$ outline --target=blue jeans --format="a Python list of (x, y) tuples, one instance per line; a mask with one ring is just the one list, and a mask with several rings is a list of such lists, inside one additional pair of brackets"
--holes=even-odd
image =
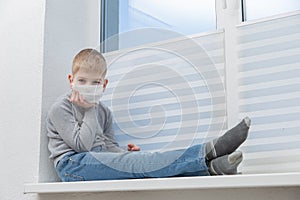
[(180, 176), (205, 176), (209, 174), (205, 158), (205, 150), (204, 145), (196, 145), (185, 149), (174, 150), (161, 152), (141, 152), (143, 151), (133, 152), (117, 153), (107, 152), (100, 147), (94, 149), (90, 152), (74, 153), (76, 152), (69, 152), (61, 159), (57, 165), (56, 170), (62, 181), (80, 181), (103, 180), (123, 179), (140, 178), (158, 178)]

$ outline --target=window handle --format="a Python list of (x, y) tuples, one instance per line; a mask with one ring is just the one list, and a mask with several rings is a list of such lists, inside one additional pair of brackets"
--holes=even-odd
[(221, 0), (221, 3), (222, 9), (227, 9), (234, 10), (239, 9), (240, 4), (240, 0)]
[(222, 0), (222, 9), (227, 9), (227, 0)]

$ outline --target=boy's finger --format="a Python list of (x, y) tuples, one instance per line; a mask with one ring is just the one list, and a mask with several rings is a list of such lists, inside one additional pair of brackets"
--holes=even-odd
[(140, 147), (134, 144), (128, 144), (128, 151), (140, 151)]
[(132, 151), (133, 149), (133, 144), (129, 144), (127, 145), (128, 147), (128, 151)]
[(78, 97), (80, 102), (83, 103), (84, 103), (84, 99), (83, 99), (82, 95), (79, 94)]
[(75, 97), (75, 92), (72, 92), (70, 99), (71, 102), (73, 102)]
[(132, 149), (135, 151), (140, 151), (140, 147), (136, 146)]
[(76, 99), (76, 91), (73, 91), (72, 96), (71, 96), (74, 102)]

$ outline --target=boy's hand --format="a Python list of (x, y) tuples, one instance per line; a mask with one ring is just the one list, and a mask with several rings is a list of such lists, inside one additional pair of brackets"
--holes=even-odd
[(128, 144), (128, 151), (140, 151), (140, 147), (134, 144)]
[(78, 91), (73, 91), (71, 96), (70, 98), (70, 102), (71, 102), (79, 106), (88, 109), (86, 108), (90, 108), (96, 106), (96, 104), (92, 104), (85, 101), (81, 95), (80, 95)]

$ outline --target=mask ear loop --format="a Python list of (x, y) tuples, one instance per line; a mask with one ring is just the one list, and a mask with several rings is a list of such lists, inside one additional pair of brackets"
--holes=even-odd
[[(95, 88), (95, 94), (99, 95), (101, 97), (98, 99), (101, 99), (103, 95), (104, 91), (103, 85), (105, 84), (98, 84), (100, 85), (96, 85), (99, 87)], [(100, 88), (99, 89), (99, 90), (96, 89)]]
[(102, 87), (104, 87), (104, 83), (100, 83), (100, 85), (99, 83), (95, 89), (95, 93), (97, 93), (99, 88), (100, 90), (101, 88), (100, 92), (101, 90), (101, 96), (102, 96), (104, 92), (104, 88)]

